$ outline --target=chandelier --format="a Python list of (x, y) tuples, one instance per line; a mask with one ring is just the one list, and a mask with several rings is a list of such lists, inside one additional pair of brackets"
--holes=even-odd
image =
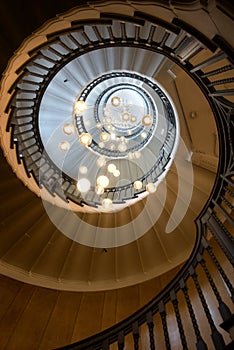
[[(138, 73), (126, 71), (114, 71), (95, 78), (79, 92), (72, 106), (72, 115), (59, 128), (64, 136), (57, 145), (63, 159), (62, 170), (63, 174), (69, 173), (67, 169), (73, 165), (69, 159), (75, 151), (77, 155), (76, 162), (76, 173), (71, 172), (69, 181), (73, 182), (76, 188), (74, 193), (78, 193), (80, 203), (104, 210), (114, 210), (138, 199), (155, 192), (158, 184), (164, 176), (171, 163), (176, 146), (176, 136), (178, 132), (177, 120), (175, 110), (169, 98), (158, 83)], [(41, 108), (39, 112), (39, 128), (47, 154), (54, 153), (55, 137), (45, 138), (43, 123), (47, 115), (43, 112), (44, 106), (47, 102), (47, 96), (50, 92), (49, 86), (41, 103)], [(41, 182), (47, 187), (48, 178), (41, 175)]]

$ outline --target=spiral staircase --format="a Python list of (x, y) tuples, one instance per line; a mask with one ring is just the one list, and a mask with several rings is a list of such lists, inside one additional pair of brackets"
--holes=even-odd
[[(0, 109), (1, 163), (1, 216), (0, 271), (1, 275), (0, 342), (2, 349), (225, 349), (233, 347), (233, 256), (233, 205), (234, 189), (233, 166), (233, 94), (233, 7), (228, 1), (102, 1), (54, 3), (42, 2), (33, 9), (30, 1), (24, 1), (27, 20), (24, 25), (17, 13), (17, 5), (11, 10), (10, 4), (1, 4), (2, 24), (6, 29), (6, 36), (2, 35), (3, 51)], [(80, 158), (90, 171), (94, 173), (95, 153), (88, 154), (76, 140), (76, 136), (64, 136), (59, 128), (70, 116), (75, 97), (94, 81), (108, 74), (109, 81), (103, 81), (92, 94), (93, 101), (110, 88), (110, 83), (117, 86), (130, 81), (130, 71), (134, 78), (133, 88), (140, 89), (137, 74), (150, 78), (167, 92), (177, 111), (180, 131), (177, 148), (173, 157), (166, 153), (175, 138), (163, 138), (160, 145), (165, 161), (159, 168), (153, 168), (158, 179), (170, 158), (171, 163), (158, 185), (156, 192), (141, 198), (141, 193), (121, 187), (125, 194), (122, 207), (110, 212), (96, 210), (97, 198), (86, 196), (81, 196), (74, 185)], [(141, 169), (151, 169), (151, 162), (158, 160), (157, 145), (155, 141), (141, 159)], [(63, 163), (61, 177), (59, 144), (65, 137), (74, 145)], [(59, 187), (50, 186), (40, 178), (57, 179), (60, 175)], [(123, 176), (129, 178), (135, 168), (129, 168)], [(7, 22), (7, 13), (11, 14), (16, 21)], [(119, 200), (116, 190), (107, 194)], [(14, 36), (11, 46), (6, 40)]]

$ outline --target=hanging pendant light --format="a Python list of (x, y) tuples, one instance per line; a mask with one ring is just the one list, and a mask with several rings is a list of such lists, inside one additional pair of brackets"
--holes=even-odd
[(92, 136), (88, 133), (84, 133), (80, 135), (79, 138), (79, 142), (84, 146), (89, 146), (92, 142)]

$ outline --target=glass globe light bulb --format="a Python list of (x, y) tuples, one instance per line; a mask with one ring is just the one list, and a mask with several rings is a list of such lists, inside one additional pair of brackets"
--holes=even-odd
[(154, 193), (155, 192), (157, 188), (155, 184), (153, 183), (148, 183), (146, 186), (146, 190), (150, 193)]
[(96, 124), (97, 129), (101, 129), (102, 128), (102, 124), (100, 122)]
[(142, 117), (142, 124), (147, 127), (151, 126), (153, 122), (153, 119), (151, 115), (146, 115)]
[(106, 165), (106, 159), (103, 157), (99, 157), (96, 162), (96, 165), (101, 168), (102, 167)]
[(119, 177), (120, 175), (120, 171), (121, 170), (117, 169), (113, 172), (114, 177)]
[(114, 107), (116, 107), (120, 106), (121, 102), (121, 100), (118, 96), (114, 96), (113, 98), (112, 96), (111, 103)]
[(84, 193), (89, 191), (89, 190), (91, 186), (90, 182), (89, 180), (85, 178), (82, 178), (78, 180), (77, 184), (77, 188), (79, 191)]
[(87, 105), (85, 101), (79, 100), (75, 102), (75, 106), (74, 109), (75, 107), (75, 112), (79, 114), (83, 112), (87, 109)]
[(62, 152), (65, 152), (69, 150), (70, 149), (70, 145), (69, 142), (65, 141), (61, 141), (63, 142), (60, 142), (59, 147)]
[(137, 159), (139, 159), (141, 156), (141, 152), (139, 151), (135, 151), (134, 153), (134, 157)]
[(110, 139), (110, 134), (106, 132), (102, 132), (100, 135), (100, 141), (104, 142), (108, 142)]
[(108, 165), (108, 172), (113, 173), (116, 169), (116, 168), (115, 164), (111, 163)]
[(104, 187), (103, 187), (99, 185), (97, 185), (95, 189), (96, 194), (100, 195), (104, 193)]
[(79, 142), (84, 146), (89, 146), (92, 142), (92, 136), (88, 133), (84, 133), (80, 135), (79, 138)]
[(108, 177), (104, 175), (100, 175), (97, 179), (97, 185), (102, 186), (100, 187), (106, 188), (109, 184), (109, 179)]
[(134, 185), (133, 185), (136, 190), (138, 190), (142, 189), (142, 187), (143, 185), (141, 181), (138, 180), (134, 182)]
[(102, 203), (102, 207), (105, 209), (110, 209), (112, 205), (112, 200), (108, 198), (104, 198), (106, 199), (103, 199)]
[(79, 168), (79, 172), (82, 174), (87, 174), (88, 170), (86, 166), (81, 165)]
[(69, 123), (65, 123), (67, 124), (64, 124), (63, 128), (63, 132), (67, 135), (70, 135), (74, 133), (75, 129), (73, 125), (74, 124)]
[(126, 112), (125, 111), (122, 115), (122, 120), (125, 122), (129, 121), (131, 117), (130, 113)]
[(126, 144), (122, 142), (122, 144), (121, 142), (118, 146), (118, 150), (122, 153), (126, 151), (127, 149), (127, 145)]

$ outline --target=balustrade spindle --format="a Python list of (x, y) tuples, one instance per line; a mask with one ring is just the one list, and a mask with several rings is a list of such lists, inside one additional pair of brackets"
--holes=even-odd
[(82, 31), (81, 34), (83, 37), (87, 42), (90, 46), (91, 48), (93, 45), (93, 44), (89, 37), (88, 36), (85, 31)]
[(133, 334), (134, 346), (134, 350), (139, 350), (139, 329), (138, 324), (136, 321), (133, 325)]
[[(220, 212), (223, 214), (226, 219), (230, 222), (233, 227), (234, 225), (234, 221), (227, 211), (218, 203), (214, 200), (212, 200), (212, 201)], [(229, 236), (231, 240), (233, 240), (233, 236), (229, 233)], [(215, 218), (217, 222), (220, 221), (215, 215)]]
[(222, 96), (220, 97), (227, 96), (233, 96), (234, 94), (234, 89), (227, 89), (225, 90), (217, 90), (213, 92), (210, 92), (209, 95), (213, 97), (218, 97)]
[(29, 70), (29, 68), (27, 68), (24, 70), (28, 72), (29, 74), (30, 72), (30, 75), (34, 77), (41, 78), (41, 79), (46, 77), (46, 74), (42, 74), (35, 72)]
[(54, 54), (54, 55), (58, 57), (58, 59), (61, 59), (63, 57), (63, 53), (60, 52), (53, 47), (51, 46), (49, 46), (48, 48), (48, 52), (49, 51)]
[(224, 226), (219, 224), (219, 223), (214, 216), (215, 215), (211, 215), (207, 222), (207, 225), (213, 236), (219, 245), (230, 262), (234, 267), (234, 246), (229, 238), (226, 234)]
[(61, 40), (61, 38), (59, 38), (59, 42), (58, 40), (59, 45), (69, 52), (69, 53), (73, 51), (66, 43)]
[(208, 84), (209, 87), (219, 85), (231, 83), (234, 81), (234, 78), (225, 78), (227, 79), (222, 79), (211, 82)]
[(123, 350), (124, 348), (124, 334), (122, 330), (118, 335), (118, 350)]
[[(33, 66), (37, 67), (43, 70), (49, 71), (50, 68), (49, 67), (42, 64), (38, 62), (34, 61), (33, 62)], [(20, 91), (26, 91), (24, 90), (20, 89), (22, 90)]]
[(149, 35), (147, 40), (147, 44), (150, 45), (152, 43), (155, 31), (157, 27), (154, 25), (153, 24), (150, 28)]
[(19, 149), (20, 152), (24, 152), (30, 149), (34, 146), (37, 145), (35, 139), (34, 142), (31, 144), (27, 146), (20, 148)]
[(232, 210), (234, 210), (234, 207), (225, 197), (221, 196), (222, 201), (228, 206), (226, 207), (228, 207)]
[[(27, 76), (26, 78), (22, 79), (22, 83), (23, 83), (34, 86), (35, 87), (34, 90), (37, 91), (40, 89), (40, 82), (33, 80), (34, 81), (27, 79), (26, 80)], [(28, 77), (29, 79), (29, 76)]]
[(101, 42), (102, 42), (102, 37), (97, 27), (98, 26), (92, 26), (92, 28), (96, 36), (98, 41)]
[(223, 67), (210, 71), (201, 75), (202, 78), (204, 78), (214, 75), (219, 74), (226, 71), (233, 69), (233, 65), (229, 64), (231, 65), (227, 65)]
[(154, 332), (153, 330), (154, 328), (154, 324), (152, 314), (150, 311), (147, 315), (147, 323), (149, 331), (150, 345), (150, 350), (155, 350)]
[(192, 68), (191, 71), (193, 73), (204, 68), (225, 58), (226, 56), (227, 55), (223, 52), (219, 52), (219, 53), (205, 60)]
[(193, 267), (190, 267), (189, 270), (190, 276), (191, 276), (193, 280), (200, 299), (202, 305), (208, 321), (211, 331), (211, 337), (216, 350), (218, 350), (223, 349), (225, 345), (222, 335), (217, 330), (213, 320), (208, 306), (197, 278), (197, 275), (194, 270)]
[(102, 349), (105, 350), (109, 350), (109, 341), (110, 340), (106, 339), (103, 341), (103, 345)]
[(173, 289), (170, 293), (170, 297), (174, 308), (177, 322), (180, 336), (182, 345), (184, 350), (187, 350), (188, 348), (186, 339), (182, 322), (178, 306), (178, 302), (177, 297)]
[(234, 289), (230, 281), (225, 272), (220, 264), (213, 251), (211, 247), (203, 237), (203, 245), (207, 251), (211, 258), (213, 262), (217, 268), (224, 282), (230, 293), (232, 301), (234, 302)]
[(224, 187), (225, 191), (232, 197), (234, 197), (234, 192), (229, 189), (228, 187)]
[(218, 302), (219, 306), (218, 308), (221, 315), (224, 321), (230, 318), (231, 317), (231, 313), (228, 307), (223, 301), (218, 290), (214, 281), (208, 269), (204, 259), (200, 256), (198, 256), (198, 260), (200, 263), (204, 271), (211, 286), (215, 296)]
[(180, 286), (183, 292), (188, 309), (192, 323), (196, 338), (196, 344), (197, 350), (208, 350), (208, 348), (206, 344), (202, 338), (198, 324), (196, 318), (188, 293), (188, 289), (183, 280), (180, 281)]
[(169, 335), (166, 319), (166, 314), (165, 307), (163, 302), (162, 300), (159, 304), (159, 311), (161, 318), (163, 328), (164, 336), (165, 343), (167, 350), (170, 350), (171, 348), (170, 340)]
[(74, 36), (74, 35), (71, 34), (73, 33), (67, 35), (67, 36), (76, 47), (82, 50), (82, 46), (77, 40)]

